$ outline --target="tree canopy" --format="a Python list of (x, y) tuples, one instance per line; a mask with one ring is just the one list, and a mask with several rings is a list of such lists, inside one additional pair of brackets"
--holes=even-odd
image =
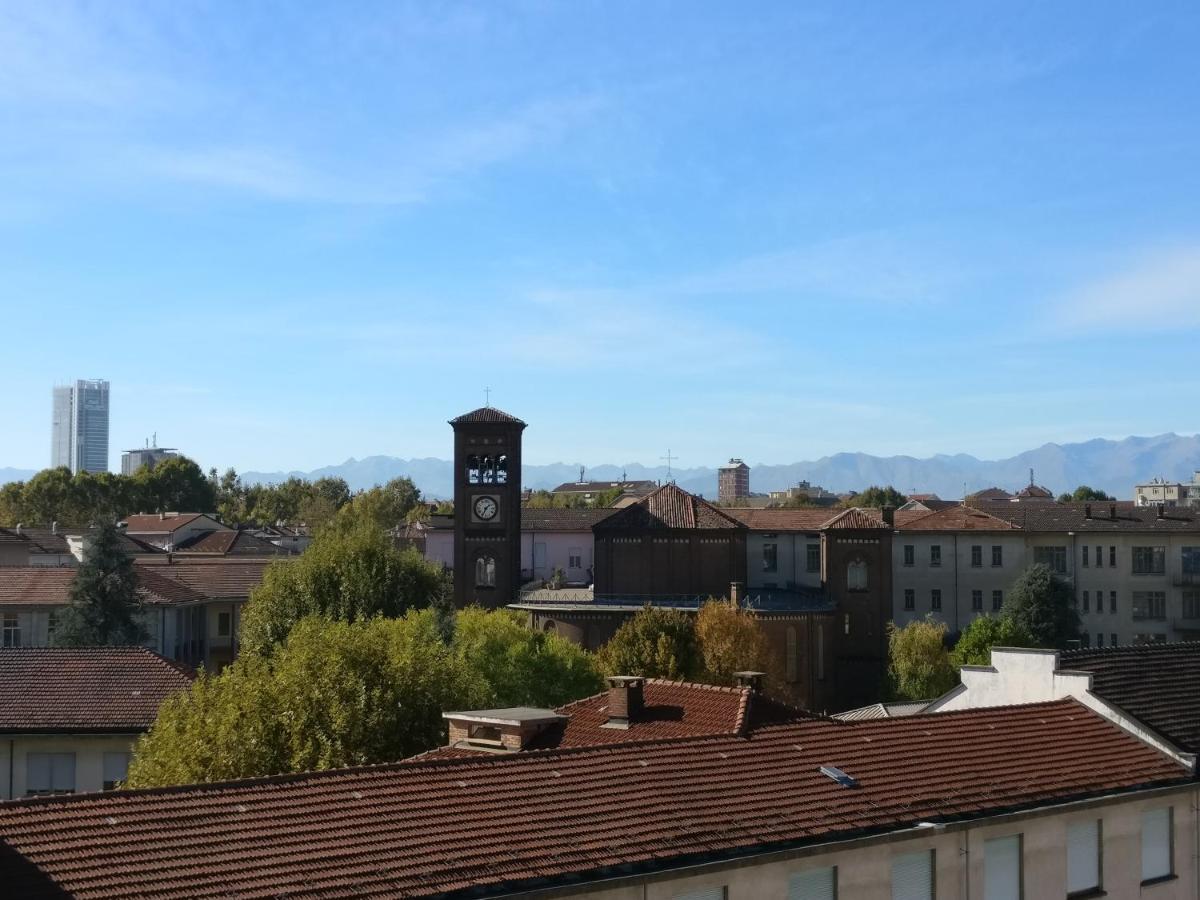
[(886, 506), (897, 507), (904, 504), (907, 500), (906, 496), (902, 494), (891, 486), (881, 487), (873, 485), (849, 498), (844, 504), (847, 508), (860, 507), (866, 507), (881, 508)]
[(1035, 646), (1062, 649), (1079, 637), (1080, 621), (1078, 611), (1074, 608), (1072, 587), (1044, 564), (1034, 564), (1025, 570), (1014, 582), (1004, 603), (1003, 615), (1012, 620), (1013, 625), (1035, 642)]
[(372, 521), (349, 521), (342, 527), (323, 529), (299, 559), (275, 562), (266, 570), (262, 583), (252, 591), (243, 613), (241, 633), (242, 653), (266, 653), (286, 637), (293, 626), (304, 617), (315, 615), (331, 620), (355, 621), (376, 616), (399, 617), (411, 609), (426, 608), (444, 598), (448, 589), (442, 570), (413, 549), (397, 549), (389, 536)]
[(514, 611), (470, 609), (460, 612), (453, 643), (439, 641), (432, 611), (412, 611), (401, 618), (335, 622), (312, 616), (296, 622), (286, 640), (269, 657), (245, 653), (218, 675), (201, 674), (191, 689), (165, 702), (151, 730), (137, 742), (127, 784), (134, 788), (396, 761), (441, 745), (445, 739), (444, 711), (530, 704), (556, 706), (600, 691), (602, 681), (590, 654), (562, 638), (529, 630)]
[(961, 634), (950, 655), (951, 661), (957, 669), (965, 665), (990, 665), (991, 650), (994, 646), (1013, 647), (1037, 647), (1036, 643), (1030, 634), (1012, 616), (1003, 615), (982, 615), (975, 618)]
[(957, 676), (946, 647), (947, 625), (929, 618), (913, 621), (901, 628), (890, 622), (888, 628), (889, 650), (889, 679), (891, 691), (896, 697), (913, 700), (933, 699), (951, 689), (957, 682)]
[(777, 685), (782, 683), (777, 654), (773, 653), (767, 636), (753, 612), (733, 606), (728, 601), (710, 600), (701, 606), (694, 623), (694, 630), (699, 648), (703, 681), (728, 685), (734, 684), (734, 673), (740, 671), (760, 671), (767, 674), (769, 681)]
[(691, 617), (687, 612), (647, 605), (622, 625), (613, 636), (598, 652), (598, 660), (602, 671), (609, 675), (636, 675), (674, 679), (692, 678), (699, 674), (703, 664)]
[(1072, 493), (1063, 493), (1057, 498), (1059, 502), (1087, 502), (1091, 501), (1100, 502), (1113, 501), (1117, 499), (1101, 490), (1085, 485), (1080, 485)]
[(53, 639), (56, 646), (138, 645), (147, 637), (143, 621), (143, 604), (140, 597), (134, 563), (122, 547), (120, 534), (112, 521), (101, 524), (90, 534), (86, 542), (82, 560), (72, 583), (68, 606), (62, 611)]
[(527, 499), (522, 503), (524, 507), (532, 509), (567, 508), (603, 508), (611, 506), (623, 493), (622, 489), (618, 487), (595, 492), (590, 503), (582, 493), (566, 493), (556, 494), (546, 490), (540, 490), (532, 491)]

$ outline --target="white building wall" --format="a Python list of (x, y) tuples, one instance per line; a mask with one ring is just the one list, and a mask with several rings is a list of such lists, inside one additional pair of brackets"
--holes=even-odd
[[(521, 536), (521, 570), (532, 573), (534, 579), (549, 579), (556, 569), (562, 569), (569, 583), (590, 584), (594, 560), (594, 537), (590, 530), (575, 532), (548, 531), (544, 532), (522, 531)], [(572, 556), (578, 557), (580, 565), (570, 566)]]
[[(893, 620), (901, 626), (931, 614), (937, 619), (946, 623), (951, 631), (962, 631), (978, 614), (993, 614), (993, 594), (998, 590), (1005, 599), (1012, 583), (1028, 565), (1026, 543), (1023, 535), (1006, 532), (993, 533), (965, 532), (936, 533), (899, 531), (894, 533), (892, 550)], [(1001, 548), (1001, 566), (992, 566), (992, 549), (995, 545)], [(982, 612), (973, 608), (973, 593), (976, 589), (982, 592)], [(975, 545), (981, 549), (981, 566), (972, 566), (972, 549)], [(940, 548), (941, 564), (937, 567), (931, 563), (931, 550), (934, 546)], [(941, 612), (932, 609), (934, 589), (941, 591)], [(905, 589), (913, 591), (914, 609), (905, 610)], [(905, 564), (905, 546), (913, 547), (913, 564)]]
[(103, 790), (103, 760), (105, 752), (119, 752), (130, 753), (138, 735), (12, 735), (0, 734), (0, 798), (13, 799), (26, 796), (27, 753), (73, 753), (75, 757), (75, 793), (96, 792)]
[[(751, 590), (772, 588), (785, 589), (792, 585), (807, 588), (819, 588), (821, 584), (820, 570), (807, 571), (807, 545), (820, 546), (820, 538), (818, 533), (781, 532), (777, 533), (750, 531), (747, 535), (747, 588)], [(773, 572), (764, 568), (764, 547), (769, 544), (776, 545), (776, 567)]]

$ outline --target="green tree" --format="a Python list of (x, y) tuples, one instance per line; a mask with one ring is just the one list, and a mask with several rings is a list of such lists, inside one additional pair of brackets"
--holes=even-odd
[(698, 642), (705, 681), (720, 684), (730, 685), (734, 683), (734, 673), (740, 671), (763, 671), (774, 682), (780, 681), (776, 654), (772, 652), (767, 636), (753, 612), (733, 606), (728, 601), (711, 599), (701, 606), (694, 623), (694, 630)]
[(890, 486), (883, 487), (871, 486), (865, 490), (854, 495), (843, 504), (848, 508), (855, 507), (866, 507), (881, 508), (885, 506), (898, 507), (904, 504), (907, 500), (906, 496)]
[(139, 493), (141, 512), (175, 511), (214, 512), (216, 508), (216, 493), (213, 485), (193, 460), (180, 456), (167, 459), (150, 468), (142, 467), (132, 477)]
[(1114, 501), (1116, 498), (1102, 491), (1086, 485), (1080, 485), (1072, 493), (1063, 493), (1057, 498), (1059, 502), (1103, 502)]
[(960, 668), (965, 665), (989, 665), (991, 650), (994, 646), (1009, 647), (1037, 647), (1036, 641), (1012, 617), (1005, 615), (984, 615), (976, 618), (961, 634), (951, 653), (951, 661), (955, 668)]
[(267, 653), (276, 644), (285, 639), (295, 623), (306, 616), (317, 615), (331, 620), (354, 621), (375, 616), (398, 617), (413, 608), (424, 608), (442, 596), (447, 588), (441, 569), (412, 549), (397, 550), (387, 534), (370, 521), (322, 530), (303, 555), (293, 561), (277, 561), (268, 568), (260, 585), (252, 592), (243, 614), (241, 633), (243, 653)]
[(54, 640), (58, 646), (137, 645), (145, 639), (146, 633), (142, 620), (143, 608), (132, 558), (124, 551), (116, 525), (110, 521), (101, 524), (92, 532), (71, 587), (69, 603), (62, 615)]
[(55, 521), (67, 524), (82, 524), (75, 521), (78, 515), (74, 497), (73, 480), (70, 470), (64, 466), (40, 471), (25, 484), (22, 496), (24, 523), (30, 525), (48, 526)]
[(0, 486), (0, 527), (11, 527), (31, 520), (25, 513), (25, 482), (10, 482)]
[(686, 612), (647, 605), (619, 628), (613, 636), (598, 652), (598, 659), (601, 670), (609, 675), (637, 675), (675, 679), (695, 677), (701, 670), (703, 665), (690, 616)]
[(1004, 603), (1003, 613), (1040, 647), (1065, 649), (1070, 641), (1078, 639), (1080, 627), (1079, 615), (1073, 604), (1073, 593), (1070, 585), (1056, 575), (1045, 564), (1034, 564), (1025, 570), (1014, 582)]
[(789, 497), (782, 502), (770, 504), (771, 508), (784, 508), (788, 509), (797, 508), (807, 508), (819, 506), (808, 494), (800, 493)]
[(202, 674), (190, 690), (165, 701), (151, 730), (137, 742), (127, 784), (131, 787), (161, 786), (396, 761), (440, 745), (446, 739), (442, 711), (484, 706), (489, 687), (463, 668), (451, 650), (433, 637), (432, 614), (422, 610), (398, 619), (375, 619), (350, 623), (311, 618), (297, 622), (286, 642), (269, 658), (245, 654), (216, 676)]
[(346, 505), (341, 508), (335, 524), (339, 527), (363, 521), (370, 521), (383, 530), (390, 530), (406, 522), (409, 513), (420, 504), (420, 492), (408, 477), (400, 477), (389, 481), (384, 485), (360, 492)]
[(490, 694), (486, 705), (499, 707), (524, 705), (552, 707), (599, 692), (603, 686), (603, 679), (592, 655), (576, 644), (558, 635), (529, 629), (523, 615), (513, 610), (486, 611), (479, 607), (470, 607), (458, 613), (452, 644), (455, 656), (463, 668), (472, 673), (476, 680), (485, 684)]
[(896, 697), (913, 700), (933, 699), (951, 689), (958, 681), (945, 644), (947, 629), (946, 624), (927, 618), (922, 620), (915, 620), (901, 628), (890, 622), (888, 628), (889, 650), (889, 679), (892, 690)]

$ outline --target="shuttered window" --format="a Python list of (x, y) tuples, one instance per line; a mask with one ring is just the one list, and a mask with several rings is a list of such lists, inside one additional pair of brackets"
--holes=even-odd
[(1068, 827), (1068, 894), (1095, 890), (1101, 887), (1101, 824), (1098, 819), (1072, 823)]
[(1142, 881), (1148, 881), (1169, 876), (1173, 873), (1172, 858), (1172, 808), (1167, 807), (1144, 812), (1142, 816)]
[(800, 872), (792, 875), (789, 880), (788, 900), (837, 900), (837, 867), (827, 867)]
[(727, 895), (725, 886), (697, 890), (675, 895), (674, 900), (726, 900)]
[(934, 870), (934, 852), (930, 850), (905, 854), (895, 857), (892, 863), (892, 900), (933, 900), (934, 894), (933, 874)]
[(1013, 835), (985, 841), (985, 869), (984, 900), (1021, 900), (1021, 835)]

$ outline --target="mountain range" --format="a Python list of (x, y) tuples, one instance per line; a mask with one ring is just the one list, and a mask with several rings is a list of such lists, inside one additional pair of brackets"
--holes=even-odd
[[(1200, 436), (1171, 434), (1063, 444), (1050, 443), (1005, 459), (984, 460), (965, 454), (917, 458), (909, 456), (881, 457), (863, 453), (840, 453), (815, 460), (783, 464), (751, 464), (751, 490), (760, 493), (787, 488), (805, 480), (834, 492), (854, 491), (875, 484), (893, 486), (903, 492), (935, 493), (948, 499), (994, 485), (1013, 491), (1028, 483), (1032, 469), (1034, 481), (1060, 494), (1084, 483), (1122, 498), (1131, 498), (1134, 483), (1156, 478), (1187, 481), (1200, 469)], [(409, 476), (427, 497), (452, 496), (452, 462), (443, 459), (372, 456), (307, 471), (241, 473), (245, 483), (273, 484), (292, 476), (313, 479), (326, 476), (343, 477), (355, 491), (377, 485), (399, 476)], [(579, 478), (579, 464), (556, 463), (523, 466), (523, 485), (528, 488), (545, 489)], [(599, 465), (585, 469), (586, 479), (605, 481), (628, 479), (663, 481), (669, 477), (665, 466)], [(708, 497), (716, 496), (716, 468), (674, 468), (669, 475), (683, 488)], [(30, 478), (34, 471), (0, 467), (0, 484)]]

